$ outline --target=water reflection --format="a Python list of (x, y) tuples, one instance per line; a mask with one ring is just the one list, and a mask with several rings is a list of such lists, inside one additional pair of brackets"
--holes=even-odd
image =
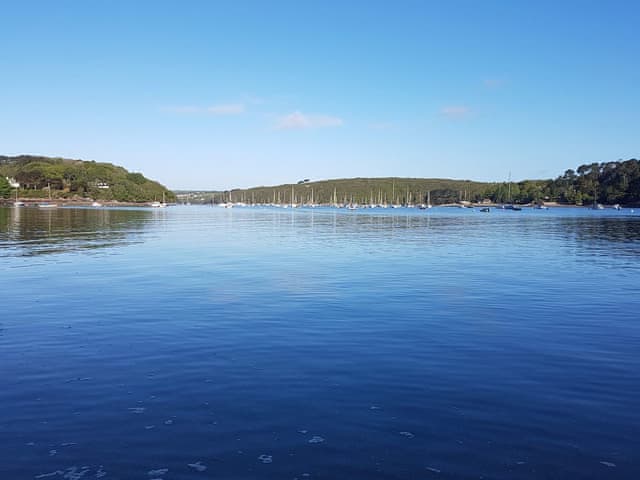
[(44, 210), (33, 208), (0, 208), (0, 257), (32, 256), (75, 251), (87, 251), (140, 242), (140, 235), (154, 218), (153, 212), (140, 209), (107, 209), (63, 208)]

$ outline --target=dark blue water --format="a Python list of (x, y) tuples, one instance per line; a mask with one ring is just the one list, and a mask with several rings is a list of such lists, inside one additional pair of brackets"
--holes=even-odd
[(0, 209), (0, 478), (5, 479), (370, 479), (493, 479), (640, 478), (640, 217), (637, 213), (572, 209), (479, 212), (465, 209), (350, 211), (177, 207), (159, 210)]

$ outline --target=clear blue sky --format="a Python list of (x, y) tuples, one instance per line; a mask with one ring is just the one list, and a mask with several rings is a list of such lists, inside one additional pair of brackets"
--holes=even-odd
[(202, 1), (93, 1), (3, 2), (0, 18), (0, 154), (30, 153), (112, 162), (159, 180), (171, 188), (228, 188), (291, 182), (304, 178), (319, 179), (358, 176), (411, 176), (496, 180), (553, 177), (578, 164), (640, 157), (640, 2), (630, 1), (449, 1)]

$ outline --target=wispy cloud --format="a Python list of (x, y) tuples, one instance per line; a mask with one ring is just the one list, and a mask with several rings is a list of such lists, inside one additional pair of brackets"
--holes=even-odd
[(242, 103), (232, 103), (228, 104), (221, 104), (204, 107), (202, 106), (188, 105), (164, 107), (162, 110), (172, 113), (181, 114), (205, 114), (222, 116), (227, 115), (240, 115), (246, 111), (245, 105)]
[(298, 110), (289, 114), (280, 117), (276, 119), (275, 128), (278, 130), (303, 129), (308, 129), (334, 127), (341, 127), (344, 123), (342, 119), (338, 117), (326, 115), (312, 115), (304, 114)]
[(472, 114), (472, 110), (468, 106), (460, 105), (452, 105), (443, 107), (440, 111), (441, 114), (450, 119), (461, 119), (468, 118)]

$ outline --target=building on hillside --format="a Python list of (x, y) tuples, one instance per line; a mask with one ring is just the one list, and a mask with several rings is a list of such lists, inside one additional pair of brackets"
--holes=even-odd
[(20, 183), (16, 181), (16, 179), (15, 178), (5, 177), (11, 187), (16, 189), (20, 188)]

